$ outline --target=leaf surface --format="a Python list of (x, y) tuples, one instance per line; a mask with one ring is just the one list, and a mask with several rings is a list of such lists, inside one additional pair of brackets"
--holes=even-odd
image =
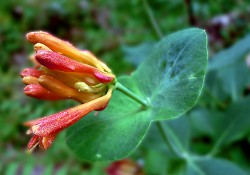
[(203, 30), (193, 28), (177, 32), (167, 37), (155, 46), (150, 57), (143, 62), (132, 76), (137, 82), (139, 88), (143, 94), (151, 103), (153, 109), (151, 114), (152, 120), (159, 120), (173, 118), (182, 114), (191, 108), (196, 102), (201, 92), (205, 76), (207, 64), (207, 39), (205, 31)]
[(75, 154), (84, 159), (91, 160), (115, 160), (123, 158), (133, 151), (140, 143), (148, 131), (151, 121), (165, 119), (173, 118), (178, 116), (190, 109), (196, 102), (200, 94), (204, 80), (207, 62), (207, 40), (205, 32), (199, 29), (188, 29), (173, 34), (160, 41), (154, 48), (150, 57), (146, 59), (138, 69), (130, 76), (118, 78), (118, 82), (122, 84), (138, 96), (143, 100), (147, 100), (149, 104), (147, 108), (142, 108), (142, 106), (131, 98), (116, 90), (114, 92), (107, 108), (103, 111), (97, 114), (93, 113), (85, 117), (67, 130), (67, 142), (70, 148)]

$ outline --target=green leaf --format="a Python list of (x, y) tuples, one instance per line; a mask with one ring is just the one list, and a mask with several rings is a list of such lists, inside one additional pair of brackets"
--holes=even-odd
[(227, 99), (228, 98), (228, 94), (226, 93), (224, 89), (224, 85), (221, 82), (223, 81), (217, 77), (217, 72), (213, 71), (212, 72), (208, 72), (206, 76), (206, 80), (201, 97), (199, 101), (199, 104), (202, 104), (201, 103), (209, 105), (209, 106), (218, 107), (218, 106), (223, 108), (225, 107), (223, 101)]
[(236, 165), (229, 161), (221, 159), (209, 158), (204, 157), (200, 157), (200, 158), (192, 162), (189, 162), (189, 163), (186, 170), (185, 175), (246, 175), (246, 173), (240, 168)]
[[(190, 124), (187, 120), (189, 118), (183, 116), (174, 120), (169, 120), (164, 123), (164, 127), (170, 144), (179, 152), (181, 157), (176, 157), (170, 156), (166, 156), (164, 161), (161, 162), (166, 162), (167, 166), (167, 174), (174, 174), (195, 175), (225, 175), (223, 174), (230, 175), (246, 175), (246, 173), (239, 167), (235, 164), (229, 161), (205, 156), (197, 156), (192, 154), (188, 146), (192, 138), (190, 136)], [(156, 165), (153, 165), (150, 161), (145, 163), (151, 163), (150, 165), (153, 170)], [(162, 164), (163, 168), (166, 168), (166, 165)], [(147, 162), (151, 160), (147, 157)], [(149, 148), (149, 154), (151, 151)], [(148, 172), (153, 172), (152, 170)], [(160, 158), (155, 157), (158, 159)]]
[[(209, 73), (209, 77), (211, 73), (212, 80), (208, 85), (211, 90), (211, 93), (216, 96), (221, 97), (221, 95), (226, 93), (228, 97), (229, 96), (235, 101), (242, 97), (245, 89), (249, 85), (250, 70), (246, 64), (246, 56), (250, 50), (250, 44), (249, 46), (250, 38), (250, 34), (229, 48), (220, 52), (213, 57), (212, 57), (208, 67)], [(216, 90), (217, 92), (213, 91)]]
[(233, 65), (243, 58), (250, 50), (250, 44), (249, 46), (250, 40), (250, 35), (247, 36), (239, 41), (229, 48), (222, 51), (215, 55), (211, 60), (209, 64), (208, 69), (210, 71), (215, 70), (219, 70), (222, 68), (224, 68)]
[(157, 174), (161, 175), (165, 175), (165, 174), (167, 167), (167, 163), (161, 163), (161, 164), (158, 162), (166, 162), (166, 157), (161, 155), (161, 153), (151, 149), (151, 150), (147, 151), (149, 152), (145, 155), (145, 170), (147, 173), (148, 174), (153, 174), (153, 175)]
[(132, 76), (135, 80), (142, 94), (142, 96), (147, 98), (151, 102), (152, 110), (151, 116), (153, 120), (159, 120), (173, 118), (182, 114), (191, 108), (196, 102), (201, 92), (205, 76), (207, 61), (207, 38), (204, 30), (197, 29), (189, 29), (177, 32), (167, 37), (155, 46), (151, 55), (146, 61), (141, 64)]
[(180, 153), (187, 152), (189, 148), (190, 140), (190, 125), (187, 117), (186, 116), (182, 116), (174, 120), (169, 120), (165, 122), (168, 129), (167, 128), (167, 133), (171, 144), (172, 144), (173, 147), (178, 147), (178, 152)]
[(220, 127), (218, 123), (222, 121), (222, 118), (225, 119), (224, 117), (224, 113), (223, 113), (220, 111), (204, 108), (199, 107), (191, 111), (188, 116), (189, 117), (192, 128), (192, 132), (193, 136), (191, 137), (197, 137), (201, 136), (208, 135), (212, 137), (217, 137), (218, 134), (216, 128)]
[[(97, 116), (91, 115), (86, 116), (84, 119), (77, 123), (72, 127), (68, 129), (67, 136), (67, 142), (70, 148), (79, 156), (84, 159), (91, 160), (115, 160), (120, 159), (126, 156), (139, 145), (146, 133), (150, 125), (149, 111), (145, 110), (141, 110), (140, 104), (139, 104), (132, 99), (121, 93), (117, 91), (115, 91), (111, 100), (107, 108), (103, 112), (99, 112)], [(133, 90), (134, 85), (128, 83), (130, 79), (128, 77), (124, 77), (118, 81), (128, 86)]]
[(162, 121), (158, 125), (160, 124), (163, 130), (163, 131), (167, 138), (170, 146), (173, 148), (173, 152), (175, 152), (178, 157), (181, 157), (188, 152), (189, 148), (190, 138), (190, 127), (189, 122), (186, 116), (182, 116), (174, 120)]
[(244, 59), (242, 59), (239, 61), (232, 65), (230, 65), (227, 67), (222, 68), (215, 73), (217, 73), (217, 77), (216, 78), (214, 77), (215, 80), (218, 76), (218, 78), (220, 82), (222, 88), (225, 93), (233, 99), (233, 101), (236, 101), (243, 96), (245, 90), (249, 84), (249, 82), (248, 80), (250, 75), (250, 71), (246, 64)]
[(136, 46), (129, 46), (123, 45), (122, 48), (123, 53), (124, 51), (125, 57), (128, 61), (132, 63), (136, 66), (140, 65), (145, 58), (147, 58), (148, 55), (150, 55), (151, 51), (152, 50), (155, 43), (153, 42), (146, 42)]
[(250, 105), (250, 97), (247, 97), (229, 106), (227, 110), (224, 115), (217, 120), (217, 126), (215, 131), (217, 137), (217, 141), (216, 145), (213, 149), (218, 149), (220, 146), (228, 144), (234, 141), (238, 140), (247, 134), (250, 130), (249, 126), (250, 124), (250, 118), (246, 115), (250, 113), (249, 103)]
[(135, 149), (143, 139), (149, 128), (151, 121), (155, 120), (172, 118), (180, 115), (191, 108), (196, 102), (201, 91), (205, 75), (207, 60), (207, 40), (205, 32), (199, 29), (190, 29), (175, 33), (167, 37), (154, 47), (152, 55), (147, 59), (131, 77), (123, 77), (118, 79), (118, 82), (122, 84), (134, 93), (138, 95), (141, 99), (149, 101), (149, 106), (144, 108), (137, 102), (130, 97), (117, 91), (114, 92), (108, 106), (104, 111), (100, 112), (95, 117), (93, 113), (87, 116), (67, 130), (67, 144), (74, 153), (81, 158), (89, 160), (116, 160), (125, 157)]
[(20, 165), (19, 164), (15, 162), (16, 163), (10, 163), (6, 168), (5, 174), (8, 175), (12, 175), (16, 174)]

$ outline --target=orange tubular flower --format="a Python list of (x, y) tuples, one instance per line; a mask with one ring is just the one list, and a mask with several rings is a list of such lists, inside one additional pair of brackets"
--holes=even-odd
[(50, 100), (73, 99), (83, 104), (46, 117), (26, 122), (25, 125), (31, 128), (26, 133), (35, 135), (31, 139), (28, 145), (28, 150), (32, 151), (38, 144), (43, 149), (49, 148), (54, 140), (57, 134), (64, 129), (72, 125), (84, 116), (92, 111), (105, 109), (111, 97), (114, 85), (115, 77), (109, 68), (88, 51), (80, 51), (70, 44), (51, 35), (45, 32), (31, 32), (26, 35), (27, 39), (34, 44), (35, 54), (31, 56), (31, 60), (35, 63), (35, 68), (25, 68), (20, 74), (24, 83), (28, 85), (23, 89), (26, 95), (40, 99)]

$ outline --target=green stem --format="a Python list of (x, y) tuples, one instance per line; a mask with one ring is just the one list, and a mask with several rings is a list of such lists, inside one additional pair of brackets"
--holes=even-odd
[(144, 7), (150, 20), (151, 24), (155, 31), (157, 35), (160, 39), (164, 36), (163, 35), (157, 23), (153, 13), (149, 6), (147, 2), (147, 0), (142, 0), (143, 2)]
[[(157, 35), (160, 39), (163, 38), (163, 35), (157, 22), (151, 9), (148, 4), (147, 0), (142, 0), (143, 2), (144, 7), (150, 20), (152, 26)], [(166, 132), (164, 125), (161, 121), (157, 121), (156, 123), (159, 130), (161, 134), (164, 141), (170, 150), (172, 152), (176, 155), (179, 156), (179, 154), (177, 150), (175, 149), (174, 148), (171, 143), (170, 144), (169, 138)], [(184, 154), (184, 151), (183, 152)]]
[(139, 103), (143, 106), (146, 107), (148, 107), (148, 101), (144, 100), (134, 93), (124, 86), (118, 82), (116, 84), (116, 89), (120, 91), (134, 100)]
[(225, 104), (217, 97), (212, 94), (207, 87), (204, 87), (203, 90), (206, 94), (207, 92), (207, 96), (208, 94), (212, 99), (213, 97), (213, 100), (217, 103), (220, 108), (225, 109), (227, 108), (226, 104)]
[(230, 130), (235, 124), (236, 122), (237, 124), (237, 119), (234, 119), (232, 123), (224, 130), (224, 132), (218, 139), (210, 153), (207, 155), (212, 156), (214, 156), (219, 152), (225, 138), (228, 134)]
[(176, 151), (172, 145), (169, 141), (169, 140), (164, 128), (164, 124), (162, 122), (158, 121), (156, 123), (159, 130), (161, 134), (164, 141), (170, 150), (172, 152), (176, 155), (178, 156), (178, 152), (176, 152)]
[(216, 142), (214, 147), (213, 148), (209, 154), (208, 152), (208, 156), (215, 156), (219, 151), (219, 150), (221, 143), (221, 139), (218, 139), (220, 140)]

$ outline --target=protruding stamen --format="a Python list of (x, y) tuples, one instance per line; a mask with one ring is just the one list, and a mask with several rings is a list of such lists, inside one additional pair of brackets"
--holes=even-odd
[(39, 141), (39, 136), (35, 135), (31, 138), (31, 139), (28, 144), (28, 153), (30, 153), (34, 150), (37, 145), (38, 147)]
[(34, 150), (39, 144), (39, 142), (36, 142), (33, 146), (28, 149), (27, 152), (29, 154), (31, 154)]

